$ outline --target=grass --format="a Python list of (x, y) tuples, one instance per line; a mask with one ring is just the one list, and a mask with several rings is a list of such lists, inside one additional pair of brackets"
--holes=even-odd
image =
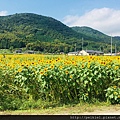
[(8, 49), (0, 49), (0, 54), (10, 54), (12, 52)]
[(68, 115), (79, 114), (79, 115), (85, 112), (89, 112), (87, 113), (98, 111), (103, 111), (107, 110), (106, 111), (111, 109), (116, 111), (120, 110), (120, 105), (109, 105), (111, 104), (104, 102), (100, 102), (102, 103), (87, 104), (89, 103), (82, 103), (70, 105), (64, 105), (61, 107), (52, 107), (41, 109), (43, 108), (39, 109), (35, 109), (23, 110), (7, 111), (2, 111), (1, 110), (0, 115)]

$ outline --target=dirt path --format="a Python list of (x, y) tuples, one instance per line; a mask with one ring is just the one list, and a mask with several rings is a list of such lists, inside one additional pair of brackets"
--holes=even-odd
[(120, 115), (120, 105), (116, 105), (118, 106), (82, 106), (66, 107), (50, 108), (49, 109), (33, 110), (27, 110), (21, 111), (23, 110), (17, 111), (0, 111), (0, 115)]
[(71, 113), (66, 111), (60, 113), (60, 115), (71, 115), (69, 114), (76, 115), (120, 115), (120, 107), (104, 107), (106, 108), (102, 107), (104, 108), (98, 109), (98, 108), (94, 110), (90, 111), (91, 110), (87, 110), (90, 112), (78, 112), (73, 110), (73, 112), (71, 108), (72, 113), (71, 111)]
[(107, 106), (109, 107), (105, 106), (99, 107), (93, 108), (95, 107), (91, 108), (90, 107), (86, 108), (86, 111), (88, 112), (83, 111), (85, 112), (82, 111), (81, 113), (79, 109), (73, 109), (75, 108), (72, 109), (71, 107), (71, 113), (68, 109), (68, 112), (67, 110), (64, 112), (59, 113), (61, 114), (65, 115), (63, 114), (70, 115), (68, 114), (77, 115), (75, 114), (80, 115), (120, 115), (120, 105), (116, 106)]
[(93, 112), (86, 112), (79, 114), (82, 115), (120, 115), (120, 110), (110, 109), (109, 110), (105, 110), (101, 111), (97, 110)]

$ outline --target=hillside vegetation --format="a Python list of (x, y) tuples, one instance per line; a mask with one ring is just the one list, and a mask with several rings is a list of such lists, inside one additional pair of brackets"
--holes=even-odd
[[(82, 27), (72, 27), (72, 29), (79, 33), (83, 34), (90, 37), (94, 38), (93, 41), (99, 41), (103, 42), (110, 43), (111, 36), (109, 36), (99, 31), (89, 27), (84, 26)], [(114, 43), (116, 43), (120, 44), (120, 37), (118, 36), (114, 36), (116, 37), (112, 37), (114, 41)]]
[[(77, 51), (82, 49), (82, 38), (84, 38), (84, 42), (83, 45), (84, 49), (100, 49), (106, 51), (110, 51), (110, 43), (106, 41), (109, 41), (109, 36), (104, 37), (104, 35), (102, 36), (97, 32), (94, 34), (94, 30), (87, 28), (80, 30), (81, 29), (77, 27), (71, 28), (65, 25), (59, 21), (53, 18), (35, 14), (31, 13), (19, 13), (21, 14), (17, 14), (6, 16), (1, 16), (0, 19), (0, 49), (5, 49), (24, 48), (34, 50), (42, 52), (64, 52), (66, 53), (70, 51), (74, 51), (76, 46)], [(119, 38), (116, 38), (117, 43), (119, 43), (120, 45), (120, 40), (118, 41)], [(96, 36), (93, 35), (95, 35), (96, 33)]]
[[(100, 42), (105, 44), (102, 46), (106, 47), (105, 46), (107, 47), (108, 46), (109, 48), (108, 43), (110, 46), (111, 42), (111, 36), (109, 36), (97, 30), (93, 29), (89, 27), (83, 26), (84, 27), (80, 27), (76, 26), (77, 27), (72, 27), (72, 29), (81, 34), (81, 33), (87, 36), (89, 37), (87, 38), (93, 38), (88, 40), (90, 40), (96, 42)], [(118, 36), (114, 36), (116, 37), (112, 37), (113, 45), (113, 49), (115, 49), (114, 46), (116, 43), (119, 47), (120, 43), (120, 37)], [(117, 49), (119, 50), (118, 46)]]

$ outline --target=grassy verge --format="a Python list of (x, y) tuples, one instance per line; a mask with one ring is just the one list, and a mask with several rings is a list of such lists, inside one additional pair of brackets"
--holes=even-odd
[(111, 105), (108, 103), (102, 102), (100, 103), (89, 104), (87, 103), (82, 103), (70, 105), (65, 105), (61, 107), (52, 107), (54, 108), (50, 107), (45, 109), (34, 109), (24, 110), (8, 111), (2, 111), (1, 110), (0, 115), (68, 115), (79, 114), (79, 115), (85, 112), (89, 112), (90, 114), (90, 112), (101, 111), (101, 112), (106, 110), (106, 111), (111, 109), (115, 111), (116, 111), (120, 110), (120, 105)]

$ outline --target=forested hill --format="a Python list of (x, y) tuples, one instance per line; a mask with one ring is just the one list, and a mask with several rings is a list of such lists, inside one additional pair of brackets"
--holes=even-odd
[[(77, 27), (71, 28), (67, 26), (61, 22), (53, 18), (35, 14), (31, 13), (18, 13), (20, 14), (16, 14), (7, 16), (0, 16), (0, 49), (7, 49), (22, 48), (39, 51), (44, 52), (63, 52), (68, 53), (66, 52), (77, 50), (81, 50), (82, 48), (82, 38), (84, 38), (83, 48), (86, 49), (93, 49), (98, 50), (100, 49), (107, 52), (110, 51), (110, 42), (109, 44), (110, 37), (105, 35), (101, 33), (101, 34), (97, 32), (90, 28), (85, 28), (81, 30), (80, 29), (82, 28)], [(116, 43), (120, 43), (119, 37), (116, 37)]]
[(59, 21), (56, 20), (50, 17), (48, 17), (40, 15), (29, 13), (23, 13), (19, 14), (16, 14), (8, 16), (0, 17), (0, 39), (3, 39), (3, 35), (5, 40), (6, 39), (7, 42), (14, 43), (11, 45), (15, 46), (16, 41), (18, 41), (18, 43), (23, 42), (23, 45), (25, 42), (25, 44), (29, 42), (35, 42), (36, 40), (43, 41), (47, 41), (49, 42), (54, 40), (55, 39), (59, 39), (60, 41), (71, 38), (75, 37), (76, 38), (80, 38), (81, 36), (81, 34), (79, 34), (70, 28)]
[[(99, 41), (107, 43), (110, 43), (111, 36), (109, 36), (99, 31), (89, 27), (85, 26), (80, 27), (76, 26), (77, 27), (72, 27), (72, 29), (79, 33), (81, 33), (87, 36), (92, 37), (94, 41)], [(119, 43), (120, 45), (120, 37), (113, 37), (113, 39), (115, 43)]]

